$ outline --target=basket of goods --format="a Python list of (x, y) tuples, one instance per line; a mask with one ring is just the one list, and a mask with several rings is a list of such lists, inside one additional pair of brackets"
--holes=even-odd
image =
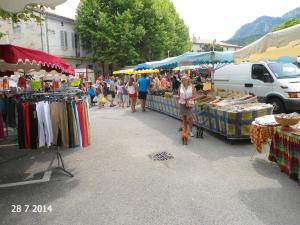
[(300, 119), (300, 115), (298, 113), (294, 113), (288, 114), (283, 113), (281, 114), (275, 115), (275, 118), (276, 122), (283, 126), (292, 126), (297, 124), (298, 122), (299, 124)]

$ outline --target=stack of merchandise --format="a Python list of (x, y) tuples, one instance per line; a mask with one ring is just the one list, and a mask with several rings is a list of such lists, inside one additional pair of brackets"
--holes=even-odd
[(253, 121), (258, 117), (272, 114), (273, 107), (270, 104), (260, 103), (257, 102), (257, 97), (253, 95), (246, 94), (235, 92), (229, 92), (221, 91), (223, 92), (212, 93), (211, 96), (204, 96), (206, 95), (199, 96), (196, 101), (196, 108), (195, 110), (196, 120), (199, 125), (218, 133), (224, 135), (228, 138), (234, 139), (245, 138), (249, 138), (249, 132), (252, 121)]

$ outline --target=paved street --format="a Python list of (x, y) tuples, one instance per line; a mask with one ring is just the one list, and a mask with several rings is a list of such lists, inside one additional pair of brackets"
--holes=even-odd
[[(7, 225), (154, 225), (258, 225), (266, 224), (271, 225), (298, 225), (300, 220), (300, 186), (279, 170), (276, 165), (272, 164), (265, 160), (265, 155), (257, 156), (254, 161), (249, 161), (254, 147), (248, 142), (240, 142), (233, 144), (208, 133), (204, 133), (204, 139), (192, 138), (188, 146), (182, 146), (177, 130), (179, 121), (152, 111), (132, 113), (128, 110), (124, 110), (117, 108), (100, 110), (95, 108), (91, 111), (92, 137), (92, 146), (83, 150), (67, 150), (63, 152), (66, 165), (75, 176), (71, 178), (58, 174), (54, 174), (49, 182), (11, 188), (0, 189), (0, 224)], [(10, 174), (38, 171), (47, 168), (53, 155), (47, 151), (40, 150), (28, 153), (26, 157), (0, 165), (0, 171)], [(11, 213), (13, 203), (17, 205), (52, 205), (52, 213), (35, 213), (31, 212)], [(154, 161), (149, 158), (150, 154), (164, 151), (171, 153), (175, 159), (162, 162)]]

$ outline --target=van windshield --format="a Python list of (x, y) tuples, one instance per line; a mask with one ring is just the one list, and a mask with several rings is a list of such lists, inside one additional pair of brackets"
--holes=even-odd
[(277, 78), (281, 79), (282, 78), (289, 78), (300, 77), (300, 69), (295, 65), (291, 63), (268, 63), (269, 68), (270, 68)]

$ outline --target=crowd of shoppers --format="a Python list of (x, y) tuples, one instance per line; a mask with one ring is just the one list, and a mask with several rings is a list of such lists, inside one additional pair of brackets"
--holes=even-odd
[(98, 78), (95, 85), (91, 86), (87, 89), (87, 93), (90, 97), (90, 101), (92, 104), (95, 103), (95, 99), (97, 99), (99, 107), (101, 108), (105, 107), (109, 101), (109, 106), (113, 107), (117, 106), (121, 108), (130, 107), (132, 112), (136, 112), (137, 98), (141, 101), (142, 112), (145, 112), (145, 109), (147, 94), (150, 85), (150, 81), (146, 78), (146, 74), (137, 80), (132, 76), (127, 80), (122, 79), (118, 77), (111, 76), (106, 80), (102, 75)]
[(172, 91), (176, 97), (180, 113), (182, 119), (181, 128), (189, 129), (190, 136), (193, 136), (192, 130), (193, 126), (193, 116), (192, 112), (193, 102), (195, 98), (196, 89), (192, 81), (196, 81), (196, 83), (201, 83), (202, 77), (188, 74), (170, 73), (166, 73), (162, 74), (150, 75), (143, 74), (138, 80), (133, 76), (127, 77), (127, 79), (111, 76), (106, 79), (102, 76), (99, 77), (95, 85), (88, 88), (87, 91), (90, 97), (92, 105), (95, 101), (95, 97), (98, 101), (99, 108), (105, 107), (107, 102), (111, 108), (117, 106), (121, 108), (130, 107), (132, 112), (136, 112), (137, 98), (140, 102), (142, 112), (145, 112), (146, 101), (148, 92), (153, 92), (159, 90), (163, 90)]

